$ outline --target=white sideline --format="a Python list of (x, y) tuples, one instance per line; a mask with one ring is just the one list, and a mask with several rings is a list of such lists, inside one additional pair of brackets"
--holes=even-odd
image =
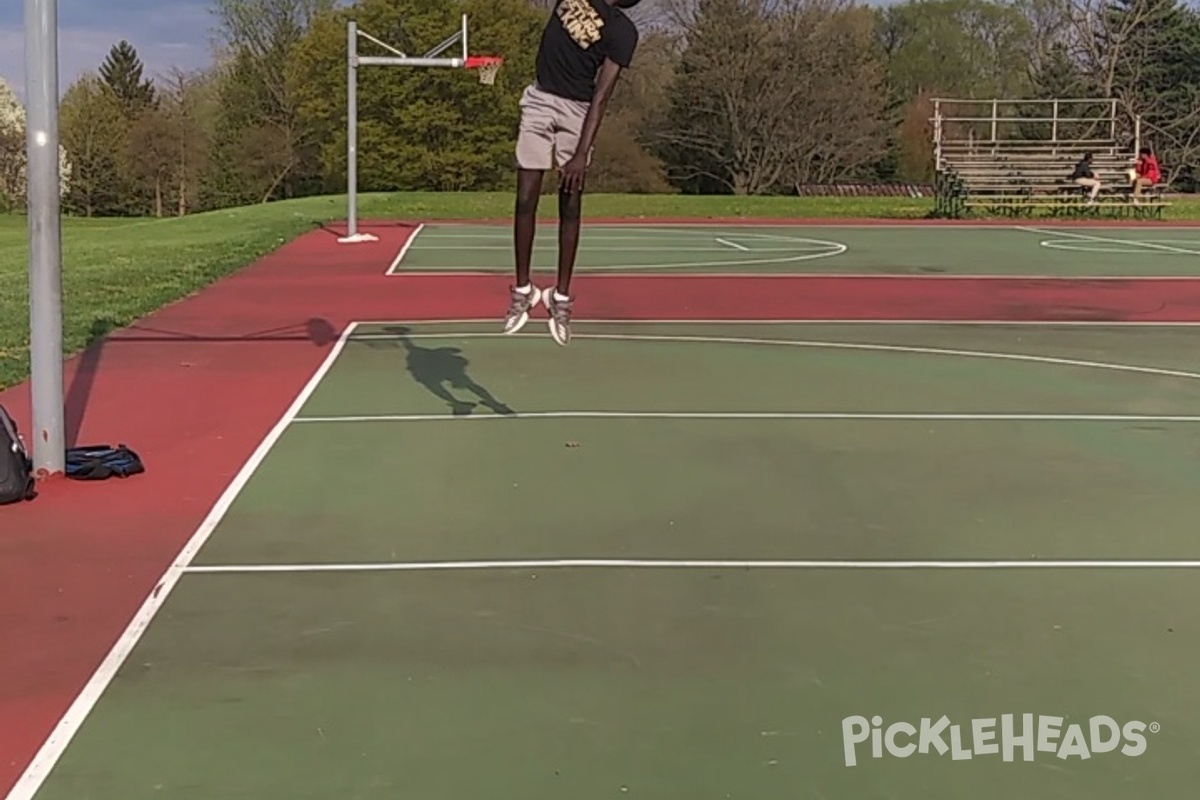
[(295, 417), (295, 424), (374, 422), (494, 421), (522, 419), (661, 419), (667, 420), (858, 421), (995, 422), (1109, 422), (1132, 423), (1200, 423), (1200, 415), (1175, 415), (1076, 413), (898, 412), (665, 412), (643, 411), (569, 411), (514, 412), (510, 414), (416, 414), (338, 415)]
[(188, 566), (185, 571), (194, 574), (330, 573), (399, 571), (404, 572), (528, 569), (591, 568), (694, 569), (868, 569), (872, 570), (1055, 569), (1200, 569), (1200, 560), (1169, 559), (1151, 560), (1064, 559), (1050, 560), (1029, 559), (871, 560), (838, 559), (816, 560), (629, 559), (573, 559), (497, 560), (404, 562), (213, 565)]
[(420, 223), (407, 239), (386, 271), (384, 275), (391, 276), (396, 275), (400, 266), (408, 252), (417, 238), (425, 228), (425, 223)]

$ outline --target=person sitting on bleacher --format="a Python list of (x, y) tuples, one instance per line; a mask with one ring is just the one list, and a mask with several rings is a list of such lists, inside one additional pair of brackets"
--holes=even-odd
[(1161, 172), (1156, 158), (1149, 147), (1144, 147), (1139, 150), (1139, 154), (1134, 166), (1134, 174), (1132, 182), (1132, 191), (1135, 202), (1142, 196), (1144, 189), (1157, 185), (1161, 179)]
[(1094, 204), (1101, 189), (1102, 184), (1096, 177), (1091, 167), (1093, 156), (1090, 152), (1084, 154), (1082, 158), (1076, 165), (1070, 179), (1077, 185), (1090, 189), (1088, 204)]

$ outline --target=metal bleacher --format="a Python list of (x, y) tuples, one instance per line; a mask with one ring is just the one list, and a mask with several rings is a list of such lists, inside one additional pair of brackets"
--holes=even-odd
[[(1163, 198), (1164, 186), (1151, 187), (1135, 200), (1127, 174), (1140, 146), (1140, 121), (1122, 119), (1116, 101), (1110, 99), (992, 100), (934, 99), (935, 202), (937, 216), (960, 218), (976, 210), (991, 214), (1101, 215), (1160, 216), (1168, 204)], [(1092, 170), (1103, 185), (1095, 204), (1087, 203), (1088, 190), (1073, 183), (1068, 177), (1086, 152), (1093, 155)]]

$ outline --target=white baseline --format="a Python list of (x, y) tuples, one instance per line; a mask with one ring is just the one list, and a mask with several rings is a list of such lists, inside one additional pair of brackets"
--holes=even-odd
[(599, 569), (684, 569), (779, 570), (978, 570), (1115, 569), (1200, 569), (1200, 560), (1169, 559), (1147, 560), (1061, 559), (1009, 559), (885, 560), (817, 559), (743, 560), (731, 559), (643, 559), (563, 558), (565, 559), (426, 561), (398, 562), (192, 565), (185, 568), (187, 573), (206, 574), (401, 572), (499, 570)]

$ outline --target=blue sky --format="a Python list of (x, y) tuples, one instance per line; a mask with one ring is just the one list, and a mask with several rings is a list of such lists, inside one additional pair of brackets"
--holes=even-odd
[[(63, 91), (83, 72), (97, 68), (113, 44), (125, 38), (136, 47), (146, 67), (147, 74), (150, 78), (173, 66), (188, 70), (202, 67), (211, 60), (210, 40), (213, 23), (211, 0), (58, 0), (60, 86)], [(20, 0), (1, 0), (0, 5), (0, 76), (24, 99), (24, 2)]]

